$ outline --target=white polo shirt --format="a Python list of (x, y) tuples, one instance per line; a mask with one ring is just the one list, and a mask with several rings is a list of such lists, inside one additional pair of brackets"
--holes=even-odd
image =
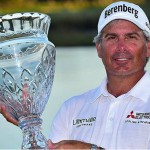
[(150, 75), (146, 72), (139, 82), (127, 93), (116, 98), (110, 94), (108, 92), (106, 88), (106, 79), (102, 82), (100, 86), (81, 95), (73, 97), (65, 102), (64, 103), (57, 114), (53, 122), (49, 138), (54, 142), (58, 142), (62, 140), (77, 140), (95, 144), (104, 148), (109, 149), (150, 149)]

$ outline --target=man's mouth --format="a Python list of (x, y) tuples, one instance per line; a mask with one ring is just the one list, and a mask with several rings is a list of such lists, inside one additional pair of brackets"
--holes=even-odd
[(114, 60), (119, 61), (126, 61), (130, 59), (128, 58), (117, 58)]
[(124, 52), (122, 53), (118, 52), (116, 53), (112, 56), (113, 60), (117, 61), (118, 62), (126, 62), (132, 59), (134, 57), (128, 52)]

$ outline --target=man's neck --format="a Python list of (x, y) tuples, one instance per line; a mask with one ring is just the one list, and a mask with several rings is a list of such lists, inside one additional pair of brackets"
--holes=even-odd
[(127, 76), (110, 76), (112, 77), (108, 76), (108, 78), (107, 89), (109, 93), (116, 97), (117, 97), (130, 91), (142, 77), (143, 77), (144, 73), (138, 74), (138, 73), (134, 76), (135, 75)]

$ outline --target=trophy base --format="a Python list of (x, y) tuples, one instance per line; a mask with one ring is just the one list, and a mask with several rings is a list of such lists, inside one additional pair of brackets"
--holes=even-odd
[(19, 127), (22, 129), (23, 135), (22, 149), (24, 150), (24, 149), (28, 150), (26, 149), (40, 149), (44, 150), (48, 149), (48, 144), (46, 139), (42, 133), (41, 130), (42, 119), (40, 118), (38, 117), (40, 116), (34, 115), (29, 115), (31, 116), (24, 117), (20, 117), (19, 120)]

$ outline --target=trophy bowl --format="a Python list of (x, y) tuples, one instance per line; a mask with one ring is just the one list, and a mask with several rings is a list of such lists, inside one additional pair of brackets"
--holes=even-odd
[(23, 135), (22, 149), (47, 149), (47, 141), (41, 131), (42, 120), (40, 117), (45, 108), (50, 95), (54, 77), (55, 65), (55, 53), (56, 55), (55, 46), (48, 39), (47, 37), (50, 24), (51, 21), (49, 15), (34, 12), (32, 13), (27, 12), (25, 13), (17, 13), (5, 15), (0, 17), (0, 101), (6, 105), (7, 110), (11, 116), (19, 121), (19, 127), (22, 129)]

